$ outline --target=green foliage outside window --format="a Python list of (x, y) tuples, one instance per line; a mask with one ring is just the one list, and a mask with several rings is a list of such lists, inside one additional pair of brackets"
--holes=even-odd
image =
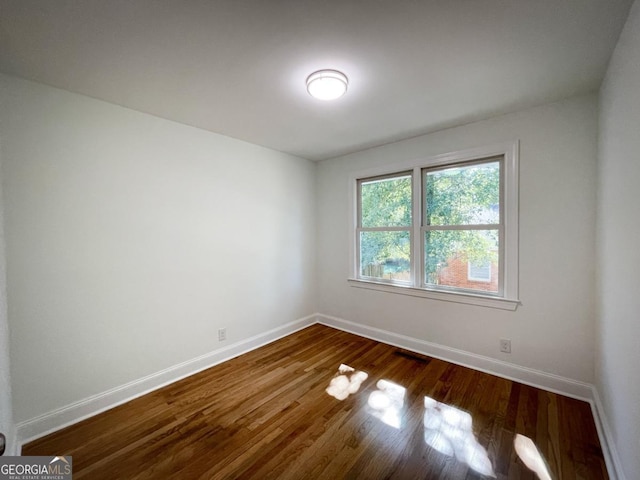
[[(411, 179), (410, 175), (364, 182), (361, 185), (361, 226), (366, 228), (377, 227), (410, 227), (412, 223), (412, 210)], [(370, 270), (361, 273), (371, 276), (392, 276), (397, 273), (410, 270), (410, 231), (368, 231), (361, 234), (360, 243), (361, 266)], [(379, 266), (382, 270), (381, 275), (371, 274), (371, 266)]]
[[(424, 201), (423, 208), (425, 225), (437, 227), (456, 225), (494, 225), (500, 223), (500, 162), (493, 162), (425, 171), (423, 175)], [(489, 228), (478, 230), (451, 230), (446, 228), (427, 231), (425, 237), (425, 264), (427, 280), (433, 284), (439, 270), (453, 256), (463, 256), (465, 260), (479, 265), (498, 261), (498, 230)], [(412, 195), (410, 175), (361, 182), (361, 228), (387, 227), (412, 227)], [(361, 231), (360, 243), (361, 274), (368, 274), (363, 270), (368, 266), (374, 265), (383, 268), (385, 275), (410, 271), (410, 231)]]
[[(425, 225), (432, 226), (473, 225), (495, 225), (500, 223), (500, 162), (491, 162), (473, 165), (426, 171), (424, 175), (425, 194), (424, 199)], [(425, 266), (428, 283), (437, 283), (437, 275), (440, 268), (446, 265), (448, 259), (457, 256), (474, 264), (484, 264), (498, 261), (499, 234), (497, 229), (475, 230), (450, 230), (445, 229), (427, 231), (425, 238)]]

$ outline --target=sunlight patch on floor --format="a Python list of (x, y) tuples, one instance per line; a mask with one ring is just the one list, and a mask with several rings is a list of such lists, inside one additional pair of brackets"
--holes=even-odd
[(458, 460), (463, 462), (479, 474), (492, 477), (496, 476), (486, 450), (478, 442), (472, 431), (472, 418), (469, 413), (437, 401), (425, 395), (424, 400), (425, 411), (424, 416), (424, 437), (427, 444), (443, 454), (454, 457)]
[(516, 434), (514, 441), (515, 450), (518, 456), (526, 466), (536, 474), (540, 480), (552, 480), (546, 463), (533, 441), (530, 438), (520, 434)]
[(331, 380), (329, 385), (326, 390), (328, 394), (339, 400), (345, 400), (349, 395), (357, 393), (362, 383), (368, 378), (368, 373), (361, 371), (355, 371), (355, 369), (345, 364), (341, 364), (336, 375)]
[(383, 379), (378, 381), (376, 385), (377, 389), (370, 394), (368, 398), (369, 413), (388, 425), (395, 428), (401, 428), (402, 424), (402, 412), (406, 391), (405, 387)]

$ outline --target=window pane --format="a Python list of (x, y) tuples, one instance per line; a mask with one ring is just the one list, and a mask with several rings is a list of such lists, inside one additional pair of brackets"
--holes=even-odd
[(360, 274), (364, 276), (390, 280), (411, 281), (410, 268), (410, 235), (408, 231), (368, 231), (360, 233)]
[(425, 232), (425, 283), (429, 286), (441, 286), (495, 293), (499, 293), (499, 235), (498, 230), (433, 230)]
[(398, 177), (380, 179), (361, 182), (361, 226), (365, 228), (374, 227), (387, 227), (410, 226), (412, 222), (411, 206), (412, 202), (411, 183), (411, 175), (405, 175)]
[(500, 224), (500, 219), (500, 161), (467, 166), (460, 166), (437, 170), (429, 170), (424, 172), (425, 204), (425, 225), (458, 225), (481, 224)]

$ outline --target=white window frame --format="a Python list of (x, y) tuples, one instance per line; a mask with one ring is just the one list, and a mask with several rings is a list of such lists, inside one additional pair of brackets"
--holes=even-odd
[[(422, 195), (424, 195), (425, 183), (425, 173), (432, 171), (441, 171), (453, 168), (462, 168), (497, 162), (500, 164), (500, 183), (499, 187), (500, 223), (491, 225), (487, 224), (465, 225), (440, 225), (428, 226), (424, 223), (425, 219), (423, 214), (421, 229), (421, 237), (422, 257), (424, 260), (425, 235), (427, 231), (464, 230), (483, 230), (488, 229), (497, 231), (500, 239), (498, 277), (499, 275), (498, 288), (498, 292), (482, 292), (483, 295), (490, 295), (502, 298), (504, 290), (504, 286), (502, 281), (503, 275), (504, 258), (503, 257), (504, 251), (502, 247), (504, 243), (504, 220), (503, 216), (504, 194), (504, 174), (505, 168), (502, 154), (501, 156), (470, 160), (442, 165), (430, 166), (422, 169)], [(421, 283), (421, 287), (427, 289), (461, 292), (465, 290), (461, 287), (435, 286), (427, 283), (424, 277), (425, 272), (422, 272)], [(470, 289), (466, 289), (469, 293), (476, 294), (478, 290)], [(425, 205), (424, 196), (421, 201), (421, 205)]]
[[(518, 267), (519, 161), (519, 141), (503, 143), (447, 153), (441, 155), (382, 166), (354, 173), (349, 178), (349, 219), (350, 237), (348, 282), (351, 286), (385, 292), (508, 310), (516, 310), (519, 303), (518, 294)], [(502, 277), (502, 295), (486, 294), (480, 291), (474, 292), (448, 291), (423, 287), (422, 277), (422, 268), (423, 248), (413, 248), (411, 261), (412, 279), (411, 286), (379, 281), (368, 278), (360, 278), (359, 271), (357, 246), (358, 230), (358, 180), (366, 178), (390, 175), (413, 170), (413, 197), (412, 214), (413, 218), (412, 241), (413, 246), (422, 244), (422, 170), (426, 168), (480, 160), (498, 156), (503, 156), (502, 189), (502, 205), (504, 220), (504, 231)]]

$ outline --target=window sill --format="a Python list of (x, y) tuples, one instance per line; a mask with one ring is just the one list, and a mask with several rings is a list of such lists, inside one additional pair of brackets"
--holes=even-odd
[(446, 292), (430, 290), (408, 286), (363, 280), (359, 279), (348, 279), (349, 286), (391, 293), (419, 297), (452, 302), (506, 310), (515, 311), (520, 303), (518, 300), (509, 299), (455, 292)]

